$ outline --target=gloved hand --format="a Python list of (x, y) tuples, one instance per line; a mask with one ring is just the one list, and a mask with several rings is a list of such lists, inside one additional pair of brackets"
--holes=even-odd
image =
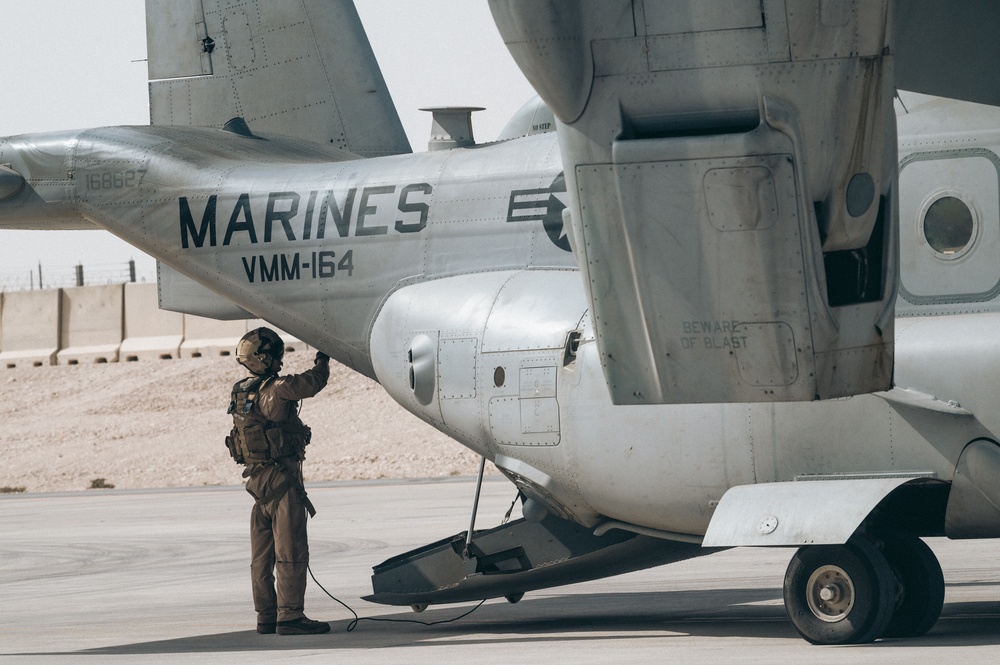
[(329, 362), (330, 358), (329, 356), (321, 351), (317, 351), (315, 359), (315, 364), (324, 363)]

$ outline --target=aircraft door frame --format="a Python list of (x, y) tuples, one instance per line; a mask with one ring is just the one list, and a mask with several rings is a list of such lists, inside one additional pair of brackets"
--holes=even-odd
[[(995, 299), (1000, 292), (1000, 264), (996, 260), (1000, 250), (1000, 158), (991, 149), (969, 149), (916, 152), (901, 160), (899, 176), (900, 222), (900, 295), (908, 304), (921, 305), (985, 302)], [(963, 203), (973, 221), (970, 236), (964, 247), (953, 251), (936, 251), (926, 236), (925, 226), (931, 207), (946, 199), (954, 199)]]

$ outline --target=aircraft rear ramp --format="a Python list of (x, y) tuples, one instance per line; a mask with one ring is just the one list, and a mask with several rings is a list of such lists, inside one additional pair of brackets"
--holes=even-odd
[(714, 552), (696, 544), (671, 541), (615, 529), (600, 536), (593, 535), (593, 530), (550, 515), (538, 523), (521, 519), (487, 530), (475, 531), (470, 545), (466, 545), (467, 531), (389, 559), (373, 568), (372, 582), (373, 594), (363, 599), (380, 604), (421, 606), (504, 597), (514, 603), (527, 591), (590, 580), (675, 562)]

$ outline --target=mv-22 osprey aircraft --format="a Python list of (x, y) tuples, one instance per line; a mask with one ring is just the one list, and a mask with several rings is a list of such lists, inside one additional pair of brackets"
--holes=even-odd
[(521, 493), (523, 518), (497, 529), (461, 533), (375, 566), (372, 601), (415, 606), (497, 596), (516, 602), (527, 591), (672, 562), (735, 546), (796, 547), (783, 584), (786, 612), (801, 636), (814, 643), (857, 643), (926, 633), (941, 613), (943, 571), (921, 536), (1000, 537), (1000, 411), (995, 408), (1000, 286), (1000, 124), (991, 109), (895, 92), (904, 90), (997, 105), (997, 44), (989, 30), (1000, 23), (995, 2), (919, 0), (489, 0), (499, 31), (540, 98), (524, 107), (494, 144), (474, 144), (466, 109), (438, 109), (430, 152), (412, 154), (357, 14), (350, 0), (147, 0), (151, 124), (0, 139), (0, 226), (33, 229), (104, 228), (158, 258), (161, 307), (221, 318), (260, 316), (378, 382), (405, 408), (494, 463)]

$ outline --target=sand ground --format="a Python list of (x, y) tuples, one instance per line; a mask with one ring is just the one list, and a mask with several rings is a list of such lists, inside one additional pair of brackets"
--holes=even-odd
[[(242, 468), (231, 460), (223, 442), (233, 423), (227, 412), (232, 384), (247, 374), (231, 357), (65, 366), (0, 369), (0, 447), (5, 457), (0, 469), (0, 491), (37, 492), (87, 490), (93, 485), (112, 485), (119, 489), (240, 484)], [(305, 463), (306, 481), (391, 478), (418, 478), (476, 474), (478, 456), (402, 409), (374, 382), (332, 362), (329, 387), (315, 397), (304, 401), (301, 416), (314, 432)], [(284, 373), (301, 372), (312, 364), (313, 354), (305, 351), (286, 355)]]

